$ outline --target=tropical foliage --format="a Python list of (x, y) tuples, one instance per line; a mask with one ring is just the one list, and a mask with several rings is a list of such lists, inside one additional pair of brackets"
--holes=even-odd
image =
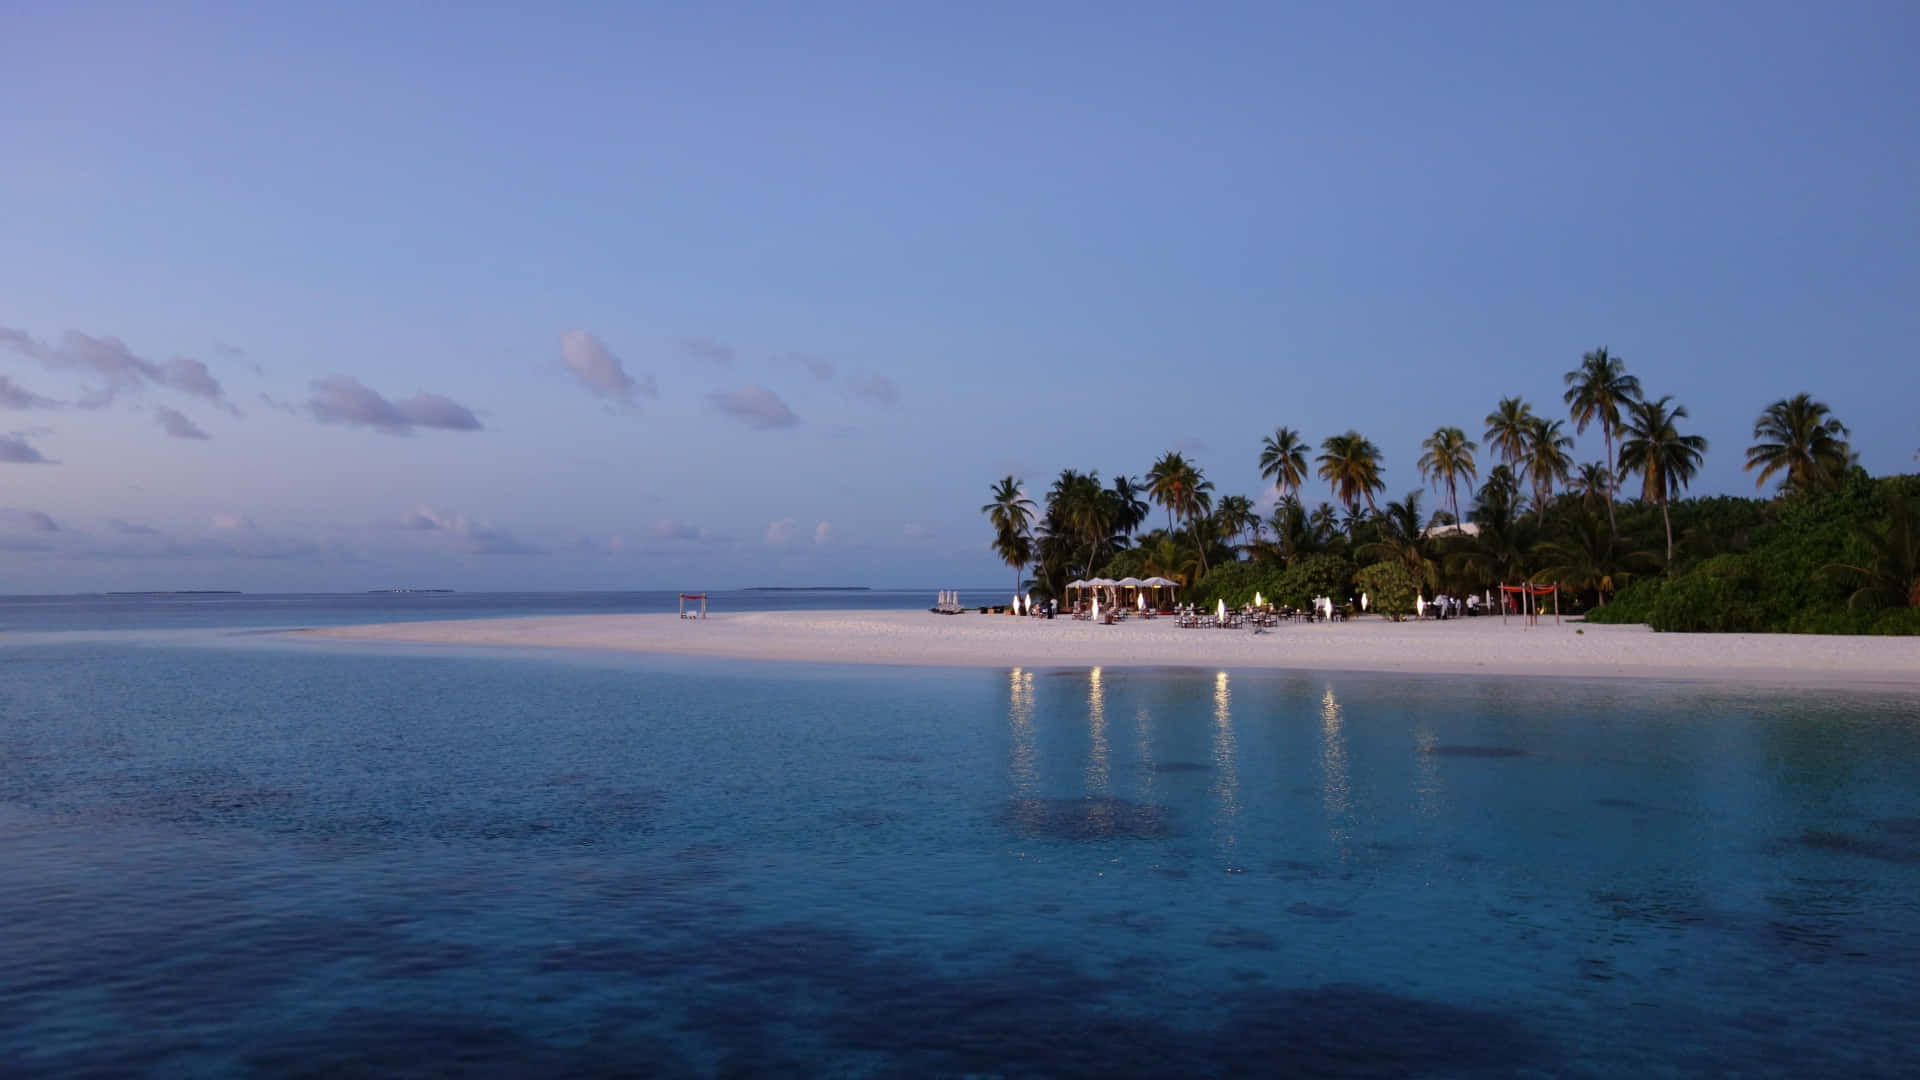
[[(1745, 461), (1763, 486), (1778, 479), (1777, 498), (1685, 497), (1709, 447), (1688, 429), (1689, 411), (1670, 397), (1646, 398), (1618, 356), (1599, 348), (1565, 376), (1566, 419), (1541, 415), (1521, 396), (1503, 397), (1485, 419), (1484, 443), (1443, 425), (1419, 443), (1419, 473), (1445, 504), (1428, 515), (1419, 490), (1383, 503), (1382, 450), (1356, 429), (1327, 436), (1314, 457), (1303, 433), (1284, 425), (1263, 439), (1255, 463), (1274, 503), (1217, 490), (1198, 464), (1178, 451), (1165, 453), (1136, 481), (1124, 470), (1104, 485), (1098, 471), (1063, 470), (1037, 509), (1014, 476), (997, 482), (982, 510), (993, 530), (992, 548), (1039, 596), (1064, 599), (1067, 582), (1084, 577), (1164, 577), (1182, 584), (1185, 603), (1242, 605), (1257, 596), (1300, 608), (1322, 595), (1348, 605), (1366, 591), (1375, 610), (1392, 614), (1421, 594), (1467, 595), (1525, 581), (1562, 587), (1567, 608), (1604, 622), (1646, 622), (1656, 629), (1920, 633), (1920, 476), (1872, 479), (1852, 463), (1849, 433), (1825, 404), (1802, 394), (1774, 402), (1762, 411)], [(1576, 464), (1572, 433), (1599, 426), (1607, 458)], [(1311, 467), (1332, 500), (1308, 504), (1302, 491)], [(1164, 510), (1164, 527), (1147, 528), (1154, 507)]]
[(1832, 416), (1828, 406), (1803, 393), (1770, 404), (1756, 422), (1753, 433), (1757, 443), (1747, 450), (1745, 468), (1749, 471), (1758, 470), (1755, 487), (1762, 487), (1775, 475), (1781, 476), (1784, 492), (1807, 492), (1829, 489), (1838, 484), (1852, 458), (1847, 428)]

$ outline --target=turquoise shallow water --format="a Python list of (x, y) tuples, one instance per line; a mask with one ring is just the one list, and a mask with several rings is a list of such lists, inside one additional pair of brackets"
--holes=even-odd
[(1156, 671), (870, 669), (620, 657), (402, 652), (248, 636), (150, 633), (0, 646), (0, 1071), (9, 1075), (464, 1074), (1203, 1075), (1911, 1075), (1920, 1017), (1920, 727), (1914, 698), (1760, 693), (1686, 685)]

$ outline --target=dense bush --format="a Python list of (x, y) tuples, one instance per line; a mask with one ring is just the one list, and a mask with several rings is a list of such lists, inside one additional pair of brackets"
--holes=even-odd
[(1229, 607), (1237, 608), (1252, 602), (1256, 593), (1273, 602), (1280, 592), (1286, 572), (1272, 564), (1237, 561), (1216, 566), (1192, 588), (1185, 590), (1182, 600), (1209, 609), (1223, 599)]
[(1379, 562), (1359, 570), (1355, 577), (1355, 585), (1368, 596), (1370, 612), (1386, 616), (1397, 623), (1415, 612), (1418, 593), (1418, 583), (1413, 574), (1404, 564), (1393, 562)]
[(1670, 582), (1653, 603), (1647, 623), (1655, 630), (1681, 632), (1754, 632), (1763, 628), (1763, 613), (1758, 590), (1759, 577), (1749, 556), (1728, 554), (1710, 558), (1692, 572)]
[(1704, 528), (1714, 523), (1740, 534), (1737, 540), (1724, 536), (1699, 546), (1723, 550), (1668, 578), (1643, 578), (1619, 592), (1611, 603), (1586, 615), (1598, 624), (1644, 622), (1656, 630), (1687, 632), (1729, 631), (1864, 634), (1920, 634), (1920, 609), (1853, 610), (1848, 607), (1849, 585), (1821, 569), (1836, 563), (1858, 564), (1871, 558), (1860, 538), (1861, 530), (1885, 530), (1900, 494), (1920, 487), (1920, 477), (1893, 477), (1876, 480), (1856, 468), (1836, 491), (1783, 498), (1773, 509), (1772, 520), (1757, 524), (1732, 501), (1717, 502), (1698, 518)]
[(1305, 608), (1316, 596), (1332, 597), (1336, 604), (1344, 604), (1351, 594), (1354, 566), (1347, 559), (1325, 554), (1312, 554), (1296, 559), (1279, 577), (1273, 593), (1279, 603), (1296, 608)]
[(1639, 624), (1649, 622), (1654, 607), (1666, 583), (1665, 578), (1648, 577), (1638, 579), (1616, 593), (1606, 605), (1588, 611), (1584, 618), (1589, 622), (1609, 624)]

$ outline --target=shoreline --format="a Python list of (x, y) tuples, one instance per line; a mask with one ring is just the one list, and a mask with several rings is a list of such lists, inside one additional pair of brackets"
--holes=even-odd
[(1796, 687), (1920, 691), (1920, 639), (1742, 634), (1657, 634), (1643, 626), (1604, 626), (1546, 620), (1534, 628), (1488, 616), (1397, 624), (1371, 617), (1338, 624), (1285, 623), (1259, 635), (1250, 630), (1180, 629), (1172, 619), (1132, 620), (1116, 625), (967, 614), (946, 616), (916, 611), (776, 611), (715, 614), (704, 620), (684, 620), (673, 614), (539, 616), (359, 625), (293, 631), (291, 637), (349, 642), (627, 652), (786, 662), (929, 667), (1163, 667), (1294, 670), (1561, 678), (1635, 678)]

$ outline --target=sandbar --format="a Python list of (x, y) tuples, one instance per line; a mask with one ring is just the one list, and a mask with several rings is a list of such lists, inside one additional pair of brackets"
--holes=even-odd
[(1920, 689), (1920, 638), (1741, 634), (1664, 634), (1639, 626), (1609, 626), (1546, 618), (1537, 626), (1491, 617), (1395, 623), (1372, 616), (1335, 624), (1289, 622), (1265, 631), (1181, 628), (1171, 618), (1133, 619), (1114, 625), (976, 614), (943, 615), (913, 611), (783, 611), (714, 614), (700, 621), (668, 614), (579, 615), (374, 624), (299, 631), (312, 638), (425, 645), (598, 650), (817, 663), (984, 667), (1195, 667), (1579, 677), (1635, 677), (1794, 686)]

